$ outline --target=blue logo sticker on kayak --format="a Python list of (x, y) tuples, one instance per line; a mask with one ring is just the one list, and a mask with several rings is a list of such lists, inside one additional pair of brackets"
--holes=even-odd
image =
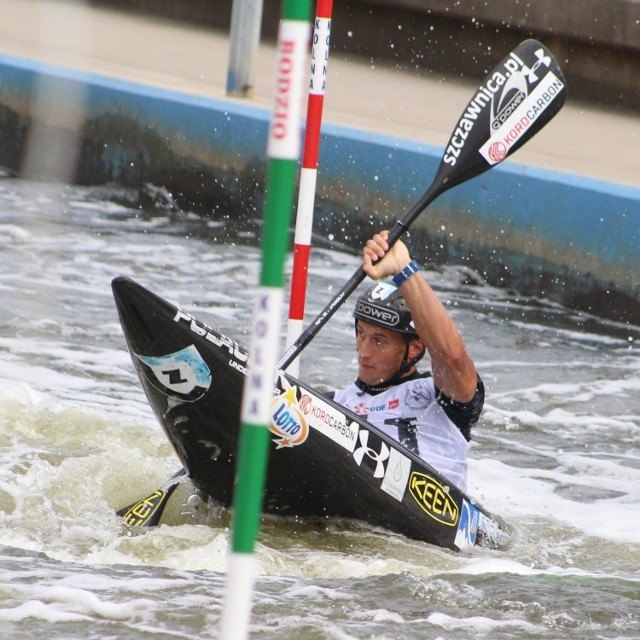
[(166, 395), (171, 396), (177, 396), (183, 400), (194, 401), (203, 396), (210, 387), (212, 379), (210, 370), (194, 345), (192, 345), (177, 352), (161, 356), (153, 357), (136, 354), (137, 358), (149, 368), (152, 375), (145, 371), (146, 377), (153, 386)]
[(461, 550), (467, 548), (474, 547), (478, 530), (480, 513), (478, 509), (472, 505), (465, 499), (463, 499), (463, 506), (459, 524), (454, 542), (457, 547)]

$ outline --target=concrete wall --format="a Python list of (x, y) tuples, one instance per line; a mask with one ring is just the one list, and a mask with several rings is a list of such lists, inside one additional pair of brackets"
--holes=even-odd
[[(262, 212), (267, 127), (270, 115), (267, 111), (220, 100), (209, 100), (0, 55), (0, 164), (21, 171), (25, 150), (34, 131), (48, 133), (52, 140), (78, 140), (78, 161), (69, 179), (91, 184), (112, 182), (137, 187), (146, 182), (167, 188), (183, 208), (196, 210), (213, 217), (232, 216), (247, 220), (247, 212)], [(425, 247), (424, 255), (416, 252), (416, 259), (467, 264), (495, 284), (551, 299), (621, 321), (640, 325), (640, 189), (589, 180), (512, 163), (500, 166), (442, 195), (429, 209), (411, 229), (412, 245)], [(359, 246), (373, 227), (378, 228), (389, 211), (406, 211), (428, 187), (442, 155), (441, 149), (408, 141), (329, 125), (322, 136), (318, 189), (319, 207), (315, 220), (318, 233), (334, 233), (351, 246)], [(37, 90), (45, 84), (56, 97), (55, 107), (38, 108)], [(82, 110), (70, 102), (82, 95)], [(76, 112), (73, 122), (63, 115)]]
[[(480, 78), (493, 66), (493, 52), (512, 49), (527, 36), (543, 40), (561, 62), (574, 98), (627, 110), (640, 111), (640, 0), (424, 0), (335, 0), (333, 7), (331, 42), (332, 50), (430, 74), (435, 73)], [(90, 0), (93, 4), (152, 14), (229, 30), (232, 0)], [(263, 35), (265, 39), (275, 39), (281, 4), (280, 0), (264, 0)]]

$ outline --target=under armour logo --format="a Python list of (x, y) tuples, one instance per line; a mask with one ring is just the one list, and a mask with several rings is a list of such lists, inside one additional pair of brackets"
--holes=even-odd
[(354, 458), (359, 466), (361, 465), (365, 455), (371, 459), (376, 463), (374, 474), (375, 479), (384, 477), (385, 468), (383, 463), (389, 458), (390, 452), (389, 447), (383, 442), (381, 442), (380, 452), (376, 451), (368, 446), (369, 431), (364, 430), (360, 430), (359, 434), (360, 446), (353, 453)]
[(544, 50), (541, 48), (535, 52), (537, 59), (531, 68), (524, 65), (522, 69), (522, 73), (527, 76), (527, 79), (531, 85), (532, 84), (536, 83), (539, 79), (536, 72), (541, 65), (545, 65), (548, 69), (551, 63), (551, 59), (549, 55), (545, 55)]

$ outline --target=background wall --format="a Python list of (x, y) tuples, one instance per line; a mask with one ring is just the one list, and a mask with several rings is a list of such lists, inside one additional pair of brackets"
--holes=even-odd
[[(493, 66), (488, 46), (500, 51), (511, 49), (527, 36), (542, 39), (561, 61), (573, 96), (598, 105), (611, 105), (618, 109), (640, 110), (640, 0), (460, 0), (336, 0), (334, 4), (331, 40), (332, 50), (434, 73), (481, 77)], [(92, 4), (117, 7), (225, 29), (229, 29), (232, 0), (89, 0)], [(275, 39), (280, 11), (280, 0), (264, 0), (263, 37)]]
[[(78, 139), (78, 160), (72, 181), (87, 184), (115, 183), (143, 190), (152, 184), (171, 194), (177, 207), (211, 216), (231, 216), (252, 226), (261, 215), (266, 166), (264, 154), (270, 111), (225, 100), (208, 99), (0, 55), (0, 164), (19, 172), (29, 133), (36, 128), (50, 141)], [(495, 168), (441, 196), (410, 229), (416, 258), (423, 262), (463, 264), (471, 267), (490, 283), (619, 320), (640, 325), (640, 189), (509, 162)], [(323, 129), (314, 229), (322, 236), (334, 235), (352, 247), (360, 246), (373, 229), (390, 225), (419, 198), (429, 176), (434, 176), (443, 150), (426, 144), (330, 124)], [(37, 88), (45, 83), (56, 97), (55, 109), (36, 103)], [(85, 111), (78, 119), (67, 119), (77, 95), (84, 95)]]

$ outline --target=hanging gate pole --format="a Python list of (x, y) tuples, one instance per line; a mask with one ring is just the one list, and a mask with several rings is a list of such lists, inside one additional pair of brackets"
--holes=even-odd
[(255, 66), (260, 40), (260, 34), (263, 5), (263, 0), (233, 0), (232, 9), (230, 35), (230, 51), (226, 90), (227, 95), (241, 97), (252, 97), (255, 80)]

